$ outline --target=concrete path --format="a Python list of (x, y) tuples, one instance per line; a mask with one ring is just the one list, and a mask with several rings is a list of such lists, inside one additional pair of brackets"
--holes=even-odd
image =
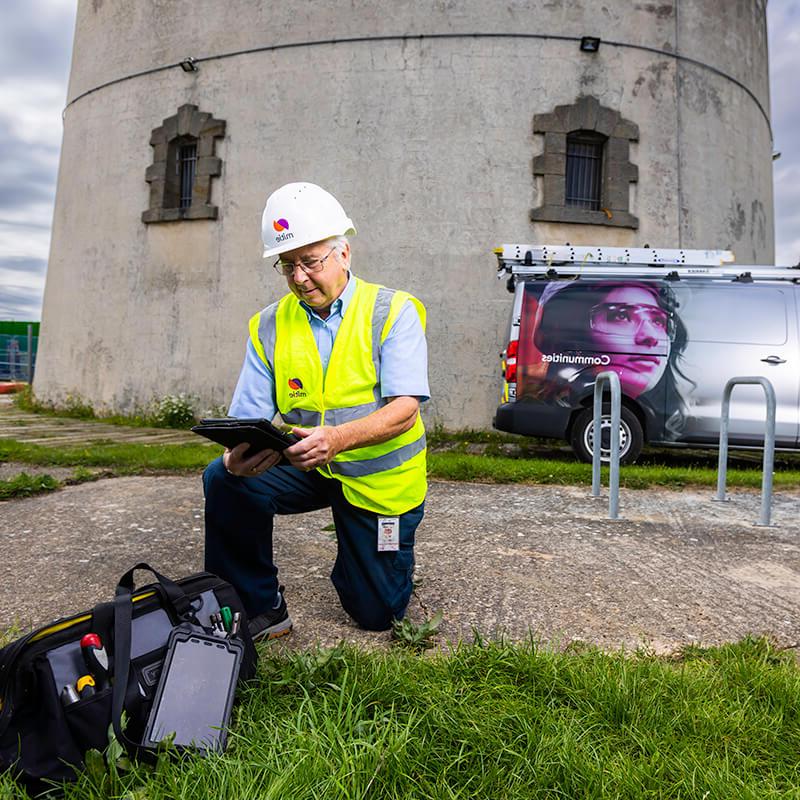
[[(800, 492), (779, 491), (774, 497), (773, 528), (756, 527), (760, 496), (754, 492), (733, 493), (731, 503), (712, 503), (712, 491), (621, 491), (621, 520), (607, 520), (607, 499), (591, 499), (587, 488), (433, 482), (417, 542), (417, 575), (420, 585), (409, 612), (417, 621), (441, 609), (445, 613), (439, 643), (472, 637), (474, 632), (520, 640), (532, 635), (562, 646), (578, 639), (608, 648), (648, 646), (665, 653), (690, 643), (717, 644), (750, 634), (771, 636), (784, 647), (800, 643)], [(202, 489), (199, 476), (152, 476), (103, 479), (26, 499), (0, 502), (0, 578), (0, 611), (4, 624), (39, 625), (111, 598), (117, 578), (137, 561), (145, 560), (169, 576), (178, 577), (203, 569)], [(329, 512), (321, 511), (276, 521), (276, 556), (296, 629), (284, 645), (295, 648), (345, 639), (368, 646), (387, 646), (389, 636), (358, 631), (341, 609), (328, 577), (337, 549)], [(194, 440), (193, 434), (121, 428), (93, 422), (29, 420), (5, 404), (0, 407), (0, 436), (43, 438), (49, 443), (167, 434)]]
[[(621, 521), (608, 521), (606, 503), (589, 498), (585, 488), (432, 483), (425, 516), (418, 532), (417, 571), (421, 584), (410, 614), (417, 620), (441, 608), (445, 615), (440, 642), (472, 637), (473, 631), (520, 640), (532, 635), (564, 645), (577, 639), (611, 648), (646, 644), (664, 653), (690, 643), (717, 644), (751, 634), (768, 634), (784, 646), (800, 642), (800, 494), (775, 496), (774, 528), (753, 527), (759, 509), (756, 493), (737, 493), (729, 504), (712, 503), (709, 492), (623, 491)], [(4, 622), (37, 625), (112, 597), (116, 578), (137, 561), (145, 559), (172, 578), (202, 569), (203, 546), (202, 492), (199, 476), (125, 477), (72, 486), (50, 494), (0, 503), (0, 538), (4, 556), (0, 572), (0, 609)], [(341, 610), (328, 577), (337, 550), (327, 511), (279, 519), (275, 528), (276, 554), (296, 628), (285, 644), (295, 648), (345, 639), (371, 646), (388, 644), (388, 634), (368, 634), (355, 628)]]

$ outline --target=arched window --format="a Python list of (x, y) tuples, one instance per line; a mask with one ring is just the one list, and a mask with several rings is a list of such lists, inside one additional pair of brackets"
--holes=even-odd
[(539, 205), (530, 212), (531, 221), (589, 224), (637, 229), (639, 220), (630, 210), (630, 184), (638, 181), (638, 168), (630, 159), (630, 143), (638, 141), (639, 133), (636, 124), (622, 117), (618, 110), (602, 106), (596, 97), (582, 95), (573, 104), (558, 106), (551, 112), (534, 116), (534, 133), (543, 135), (543, 150), (533, 158), (533, 170)]
[(150, 207), (142, 213), (142, 221), (146, 223), (172, 222), (183, 220), (218, 219), (218, 207), (211, 202), (212, 180), (222, 174), (222, 160), (215, 155), (215, 141), (225, 136), (225, 120), (215, 119), (210, 113), (200, 112), (196, 105), (186, 104), (179, 108), (177, 114), (163, 120), (162, 125), (152, 131), (150, 141), (153, 151), (153, 163), (147, 168), (145, 179), (150, 185)]
[(192, 204), (192, 197), (195, 178), (197, 155), (197, 138), (188, 135), (173, 139), (169, 144), (168, 153), (167, 176), (163, 208), (173, 208), (188, 209)]
[(603, 159), (606, 137), (591, 131), (579, 130), (567, 134), (565, 177), (565, 205), (594, 210), (601, 209), (603, 181)]

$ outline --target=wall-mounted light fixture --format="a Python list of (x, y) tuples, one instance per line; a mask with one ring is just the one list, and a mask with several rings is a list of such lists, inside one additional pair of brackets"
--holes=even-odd
[(193, 57), (188, 57), (184, 59), (179, 63), (181, 69), (185, 72), (194, 72), (198, 71), (198, 68)]
[(774, 161), (779, 160), (782, 154), (780, 151), (777, 151), (772, 153), (772, 160)]
[(580, 49), (582, 52), (595, 53), (599, 50), (601, 40), (599, 37), (585, 36), (581, 38)]

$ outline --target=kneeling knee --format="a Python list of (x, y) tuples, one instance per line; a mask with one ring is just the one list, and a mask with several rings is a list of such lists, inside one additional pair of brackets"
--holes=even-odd
[(208, 464), (203, 474), (203, 482), (206, 489), (221, 481), (226, 479), (229, 475), (223, 463), (221, 456)]
[(402, 618), (405, 614), (405, 606), (402, 610), (394, 611), (386, 606), (376, 605), (369, 608), (360, 608), (346, 609), (350, 615), (361, 628), (371, 631), (384, 631), (390, 629), (394, 620)]

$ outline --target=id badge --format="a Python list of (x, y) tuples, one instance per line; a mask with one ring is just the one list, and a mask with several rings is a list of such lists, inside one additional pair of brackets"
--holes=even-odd
[(400, 546), (400, 541), (399, 537), (400, 531), (400, 522), (398, 517), (392, 517), (388, 518), (378, 518), (377, 545), (378, 552), (393, 551), (398, 551)]

